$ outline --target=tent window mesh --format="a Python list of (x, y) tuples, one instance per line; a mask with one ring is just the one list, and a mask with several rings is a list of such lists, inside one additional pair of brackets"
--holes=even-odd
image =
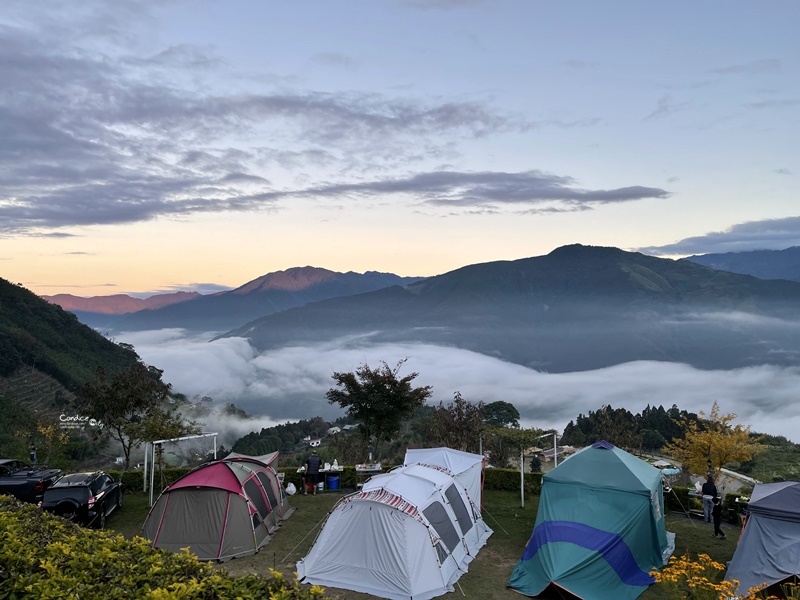
[(261, 491), (261, 487), (254, 478), (249, 478), (244, 484), (245, 491), (253, 504), (256, 508), (262, 519), (269, 514), (270, 510)]
[(455, 484), (453, 484), (446, 490), (445, 495), (453, 510), (456, 516), (462, 535), (466, 535), (471, 529), (473, 524), (468, 511), (459, 493)]
[(272, 486), (267, 474), (262, 472), (258, 472), (257, 476), (260, 481), (269, 501), (270, 506), (274, 509), (278, 505), (278, 501), (276, 497)]
[(442, 504), (438, 502), (434, 502), (424, 509), (423, 513), (431, 525), (441, 538), (444, 543), (451, 551), (456, 547), (459, 542), (460, 538), (446, 510)]
[(435, 545), (440, 565), (444, 563), (448, 556), (448, 554), (446, 550), (443, 546), (441, 542), (440, 542)]

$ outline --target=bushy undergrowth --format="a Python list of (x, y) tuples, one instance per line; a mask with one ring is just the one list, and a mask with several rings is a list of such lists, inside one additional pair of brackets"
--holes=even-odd
[[(519, 490), (520, 474), (518, 470), (510, 469), (493, 469), (485, 470), (485, 477), (484, 488), (488, 490), (511, 491)], [(121, 478), (125, 489), (134, 490), (141, 490), (143, 485), (143, 470), (125, 472), (109, 471), (112, 476)], [(191, 469), (185, 468), (168, 468), (163, 470), (163, 479), (161, 471), (157, 473), (155, 489), (161, 489), (187, 473)], [(358, 480), (358, 474), (354, 467), (343, 467), (336, 474), (339, 478), (338, 484), (340, 489), (345, 488), (355, 488)], [(526, 493), (539, 493), (541, 489), (542, 473), (525, 473), (525, 479)], [(284, 472), (284, 484), (293, 483), (297, 489), (301, 489), (302, 474), (297, 472), (297, 468), (279, 468), (278, 472)], [(392, 467), (388, 467), (382, 472), (388, 472)]]
[(84, 598), (125, 599), (183, 599), (224, 600), (242, 598), (260, 598), (272, 600), (311, 600), (324, 597), (324, 590), (316, 586), (302, 588), (296, 581), (288, 582), (278, 572), (271, 572), (268, 577), (246, 576), (234, 578), (187, 553), (172, 553), (151, 548), (148, 541), (139, 537), (129, 540), (120, 535), (104, 531), (88, 530), (7, 496), (0, 496), (0, 600), (29, 598), (46, 599)]

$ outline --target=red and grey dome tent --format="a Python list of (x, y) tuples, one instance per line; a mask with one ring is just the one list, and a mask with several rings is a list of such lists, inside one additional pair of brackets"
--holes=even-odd
[(253, 554), (266, 544), (281, 522), (290, 516), (293, 510), (288, 503), (275, 471), (269, 464), (278, 456), (272, 455), (257, 457), (233, 454), (223, 459), (206, 463), (189, 472), (164, 490), (152, 508), (143, 526), (142, 535), (152, 541), (152, 547), (178, 551), (186, 547), (200, 559), (221, 561)]

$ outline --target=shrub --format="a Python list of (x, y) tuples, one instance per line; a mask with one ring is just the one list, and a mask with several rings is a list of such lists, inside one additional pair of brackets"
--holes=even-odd
[(112, 600), (138, 598), (154, 600), (175, 598), (221, 600), (241, 598), (263, 598), (273, 600), (310, 600), (323, 597), (324, 590), (316, 585), (304, 590), (297, 581), (287, 582), (280, 573), (271, 570), (269, 579), (252, 575), (234, 578), (189, 554), (152, 549), (148, 541), (140, 537), (129, 540), (111, 532), (88, 530), (7, 496), (0, 496), (0, 589), (0, 598), (32, 598), (49, 599), (94, 597)]
[[(734, 598), (741, 600), (778, 600), (774, 595), (764, 593), (766, 585), (756, 587), (742, 594), (737, 595), (736, 590), (739, 585), (738, 580), (729, 581), (722, 578), (726, 568), (724, 564), (714, 561), (708, 554), (699, 554), (695, 561), (688, 552), (683, 556), (672, 556), (667, 566), (660, 571), (655, 570), (649, 574), (655, 578), (656, 587), (662, 588), (663, 596), (670, 599), (724, 600)], [(794, 590), (785, 587), (784, 593), (788, 593)]]
[[(485, 471), (484, 489), (490, 490), (511, 491), (519, 490), (520, 484), (520, 474), (519, 470), (509, 469), (502, 469), (492, 468)], [(542, 480), (543, 473), (524, 473), (526, 493), (539, 494), (541, 490)]]

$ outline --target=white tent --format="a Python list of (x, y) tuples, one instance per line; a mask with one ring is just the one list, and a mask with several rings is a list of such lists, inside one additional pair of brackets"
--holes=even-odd
[[(436, 457), (431, 454), (422, 456), (426, 463), (407, 464), (388, 473), (372, 477), (359, 492), (343, 498), (333, 509), (309, 552), (297, 565), (298, 576), (301, 582), (362, 592), (393, 600), (410, 599), (425, 600), (454, 590), (453, 584), (464, 573), (492, 532), (483, 521), (478, 504), (472, 501), (467, 486), (454, 476), (447, 465), (432, 463)], [(439, 455), (457, 459), (466, 453), (452, 454), (444, 452)], [(478, 464), (482, 464), (482, 456), (472, 455)], [(468, 468), (460, 470), (462, 474), (470, 472)], [(459, 468), (455, 462), (449, 466)]]
[(445, 468), (448, 472), (462, 483), (467, 490), (469, 498), (478, 508), (482, 507), (483, 474), (484, 464), (484, 458), (480, 455), (469, 453), (448, 448), (428, 448), (424, 449), (407, 449), (403, 465), (419, 464), (432, 465), (439, 468)]

